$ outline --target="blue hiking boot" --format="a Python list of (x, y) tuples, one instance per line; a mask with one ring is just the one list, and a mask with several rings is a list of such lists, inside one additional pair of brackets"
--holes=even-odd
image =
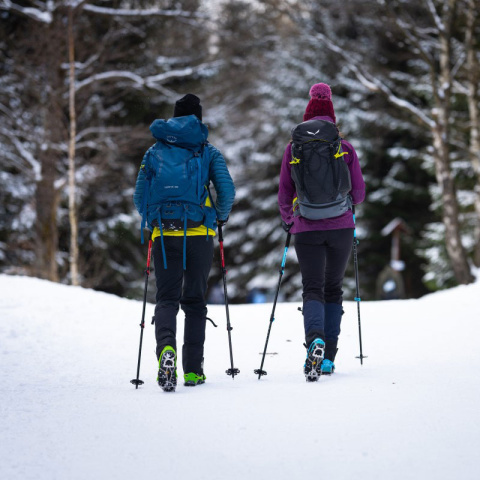
[(322, 372), (321, 369), (321, 365), (324, 358), (325, 346), (325, 342), (320, 338), (316, 338), (310, 345), (307, 352), (307, 355), (304, 367), (304, 372), (307, 382), (314, 382), (318, 380)]
[(321, 364), (321, 374), (324, 375), (330, 375), (334, 373), (335, 369), (335, 365), (332, 361), (328, 359), (324, 359), (322, 363)]
[(170, 346), (166, 346), (162, 351), (160, 356), (159, 363), (159, 367), (157, 381), (162, 390), (166, 392), (174, 392), (176, 387), (177, 382), (176, 361), (176, 352), (174, 348)]

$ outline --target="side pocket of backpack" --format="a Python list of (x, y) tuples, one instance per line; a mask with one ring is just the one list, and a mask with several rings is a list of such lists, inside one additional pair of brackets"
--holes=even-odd
[(204, 218), (203, 225), (211, 229), (216, 230), (217, 226), (216, 219), (217, 217), (215, 208), (206, 206), (204, 208)]

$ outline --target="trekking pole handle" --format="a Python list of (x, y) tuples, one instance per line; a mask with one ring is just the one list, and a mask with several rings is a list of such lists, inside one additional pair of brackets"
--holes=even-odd
[(290, 244), (291, 237), (291, 233), (289, 232), (288, 231), (287, 235), (284, 252), (282, 260), (282, 265), (281, 263), (282, 271), (285, 267), (288, 249)]
[(225, 271), (225, 259), (224, 255), (223, 238), (223, 232), (222, 227), (219, 223), (218, 225), (219, 243), (220, 247), (220, 251), (221, 263), (222, 271)]
[(222, 225), (218, 223), (217, 222), (218, 227), (219, 241), (223, 243), (223, 232)]
[(149, 275), (150, 273), (151, 256), (152, 250), (152, 239), (149, 240), (149, 241), (147, 257), (147, 263), (146, 274)]
[(225, 271), (226, 273), (225, 265), (224, 250), (223, 245), (223, 241), (221, 241), (219, 242), (220, 246), (220, 250), (221, 262), (222, 271)]
[(146, 294), (147, 284), (150, 273), (151, 254), (152, 250), (152, 239), (150, 238), (148, 246), (147, 259), (147, 264), (145, 272), (145, 282), (144, 301), (144, 305), (142, 319), (140, 326), (143, 329), (145, 325), (145, 310)]

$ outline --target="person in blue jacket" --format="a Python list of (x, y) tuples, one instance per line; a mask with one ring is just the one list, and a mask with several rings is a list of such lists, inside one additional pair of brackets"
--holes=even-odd
[[(185, 116), (183, 124), (191, 128), (193, 142), (196, 133), (203, 132), (203, 148), (207, 148), (208, 168), (208, 177), (204, 188), (208, 189), (211, 181), (216, 192), (215, 206), (209, 194), (205, 197), (206, 210), (214, 206), (216, 213), (216, 221), (199, 226), (175, 229), (162, 228), (157, 224), (151, 224), (153, 245), (152, 252), (154, 263), (157, 289), (154, 319), (156, 340), (156, 353), (159, 363), (158, 382), (163, 391), (174, 391), (177, 383), (176, 363), (177, 357), (176, 334), (176, 318), (180, 305), (185, 315), (184, 340), (182, 350), (182, 361), (185, 385), (192, 386), (204, 383), (206, 379), (203, 367), (204, 348), (207, 308), (206, 298), (207, 282), (213, 259), (213, 238), (216, 234), (217, 225), (224, 225), (227, 221), (235, 198), (235, 188), (224, 158), (219, 150), (205, 140), (209, 132), (202, 122), (202, 108), (199, 98), (192, 94), (187, 94), (176, 102), (174, 110), (174, 119)], [(144, 204), (144, 193), (146, 188), (149, 165), (149, 157), (146, 153), (138, 174), (134, 196), (134, 202), (139, 213), (143, 216)], [(162, 144), (171, 141), (172, 129), (177, 123), (171, 121), (155, 120), (150, 128), (155, 139)], [(169, 123), (168, 135), (164, 126)]]

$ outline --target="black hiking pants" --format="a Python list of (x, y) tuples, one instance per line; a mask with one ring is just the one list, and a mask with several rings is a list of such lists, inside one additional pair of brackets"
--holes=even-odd
[(311, 231), (295, 234), (295, 248), (299, 263), (302, 276), (303, 292), (303, 309), (306, 343), (308, 347), (313, 340), (318, 337), (326, 340), (327, 348), (329, 354), (326, 358), (335, 357), (342, 313), (343, 289), (343, 281), (353, 242), (353, 228), (319, 231)]
[(176, 349), (176, 318), (180, 305), (185, 315), (184, 339), (182, 351), (182, 364), (184, 373), (190, 373), (203, 374), (203, 358), (207, 310), (206, 301), (207, 282), (213, 259), (213, 237), (199, 236), (186, 236), (186, 270), (183, 269), (184, 251), (184, 236), (164, 236), (164, 242), (167, 264), (167, 269), (164, 268), (161, 240), (158, 236), (153, 243), (153, 255), (157, 288), (155, 314), (156, 355), (158, 359), (165, 346), (169, 345)]

